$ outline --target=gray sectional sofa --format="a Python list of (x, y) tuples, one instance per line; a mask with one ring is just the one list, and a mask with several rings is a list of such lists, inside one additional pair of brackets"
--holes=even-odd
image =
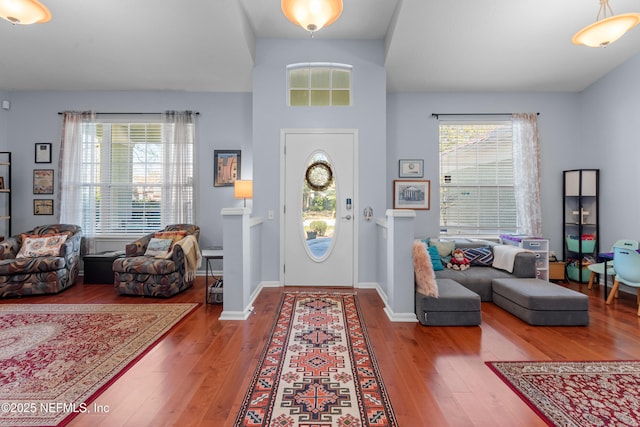
[[(536, 255), (530, 251), (516, 254), (512, 273), (488, 265), (484, 266), (473, 265), (466, 270), (443, 269), (435, 272), (439, 297), (426, 296), (416, 291), (415, 300), (416, 314), (420, 323), (427, 326), (479, 325), (481, 321), (481, 302), (495, 302), (494, 279), (497, 283), (514, 285), (511, 292), (502, 292), (496, 297), (500, 302), (499, 306), (527, 322), (536, 325), (588, 325), (588, 296), (548, 282), (536, 279)], [(454, 244), (456, 248), (465, 248), (490, 247), (493, 252), (494, 243), (483, 241), (458, 241)], [(545, 305), (554, 312), (545, 312)]]

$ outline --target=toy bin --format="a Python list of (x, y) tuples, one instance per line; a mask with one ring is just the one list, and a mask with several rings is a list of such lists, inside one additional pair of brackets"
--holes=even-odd
[(587, 283), (589, 280), (591, 271), (585, 267), (582, 268), (582, 281), (580, 281), (580, 272), (579, 268), (572, 264), (566, 266), (567, 271), (567, 275), (570, 280), (576, 282), (583, 283)]
[[(569, 251), (576, 252), (580, 252), (580, 240), (575, 237), (571, 236), (567, 236), (566, 239), (567, 248)], [(595, 249), (596, 243), (595, 239), (590, 240), (586, 240), (582, 239), (582, 253), (593, 253)]]

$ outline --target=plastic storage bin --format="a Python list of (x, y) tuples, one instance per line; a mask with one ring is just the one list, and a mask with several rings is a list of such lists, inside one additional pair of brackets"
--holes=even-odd
[(523, 249), (535, 251), (541, 251), (548, 252), (548, 247), (549, 241), (545, 239), (527, 239), (523, 240), (521, 244)]
[[(569, 279), (575, 282), (580, 282), (580, 269), (573, 265), (567, 265), (567, 275)], [(590, 270), (584, 266), (582, 269), (582, 279), (581, 283), (588, 283), (590, 275)]]
[[(567, 250), (574, 252), (579, 252), (580, 240), (576, 238), (572, 238), (568, 235), (566, 238)], [(595, 249), (596, 241), (595, 239), (591, 240), (582, 240), (582, 253), (588, 254), (589, 253), (593, 253)]]

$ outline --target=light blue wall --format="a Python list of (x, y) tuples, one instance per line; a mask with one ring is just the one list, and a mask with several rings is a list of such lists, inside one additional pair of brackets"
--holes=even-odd
[[(280, 205), (280, 130), (290, 128), (315, 129), (357, 129), (359, 133), (359, 212), (355, 212), (359, 227), (359, 282), (375, 282), (375, 223), (364, 221), (361, 210), (366, 206), (372, 206), (376, 217), (383, 217), (386, 207), (385, 193), (389, 184), (385, 177), (386, 161), (386, 74), (383, 62), (384, 47), (381, 41), (329, 41), (311, 38), (306, 40), (259, 40), (257, 44), (253, 91), (254, 179), (253, 214), (267, 219), (269, 209), (275, 212), (275, 218), (263, 223), (263, 280), (272, 281), (279, 280), (280, 255), (279, 251), (280, 233), (279, 209)], [(286, 65), (304, 62), (335, 62), (353, 65), (353, 106), (333, 108), (329, 107), (288, 107), (286, 100)]]
[[(541, 192), (544, 235), (550, 239), (551, 249), (562, 255), (562, 170), (581, 166), (593, 156), (587, 151), (580, 149), (580, 132), (579, 95), (571, 93), (397, 93), (388, 95), (388, 123), (387, 174), (390, 181), (398, 178), (398, 159), (425, 159), (425, 179), (431, 180), (431, 210), (417, 212), (415, 223), (416, 237), (437, 236), (439, 232), (438, 151), (438, 120), (432, 117), (432, 113), (490, 113), (539, 112), (538, 123), (542, 174)], [(392, 207), (392, 193), (388, 193), (387, 204)]]
[[(55, 205), (55, 216), (33, 216), (33, 198), (52, 198), (33, 194), (33, 168), (54, 168), (54, 176), (57, 184), (57, 159), (59, 154), (62, 120), (58, 112), (66, 110), (93, 110), (99, 112), (160, 112), (168, 109), (200, 111), (197, 133), (198, 143), (198, 223), (201, 227), (201, 246), (222, 245), (222, 224), (220, 212), (223, 207), (241, 207), (242, 201), (233, 198), (233, 187), (213, 187), (213, 149), (242, 149), (242, 174), (250, 174), (252, 163), (251, 93), (241, 93), (137, 92), (21, 92), (11, 92), (7, 96), (11, 101), (11, 109), (8, 116), (8, 150), (13, 151), (13, 233), (24, 231), (44, 223), (57, 222), (59, 213)], [(53, 142), (53, 164), (34, 164), (34, 144), (38, 142)], [(0, 110), (0, 144), (2, 141), (3, 117), (6, 113)]]
[[(544, 234), (551, 239), (551, 249), (562, 254), (562, 170), (577, 168), (601, 168), (601, 234), (604, 247), (623, 237), (640, 239), (640, 226), (635, 218), (640, 206), (633, 189), (640, 177), (640, 144), (636, 125), (640, 120), (640, 54), (581, 93), (386, 93), (383, 47), (380, 41), (333, 41), (311, 39), (307, 40), (258, 40), (253, 93), (121, 92), (0, 92), (0, 99), (11, 100), (11, 111), (0, 110), (0, 147), (13, 152), (13, 175), (14, 233), (42, 223), (58, 221), (55, 217), (33, 216), (32, 170), (48, 166), (34, 163), (34, 142), (53, 142), (53, 159), (58, 157), (61, 126), (59, 111), (91, 109), (102, 112), (158, 112), (168, 109), (190, 109), (199, 111), (199, 218), (203, 247), (222, 243), (220, 210), (225, 207), (240, 207), (243, 201), (234, 200), (232, 188), (212, 186), (213, 149), (242, 149), (242, 178), (254, 178), (253, 214), (267, 219), (267, 211), (274, 210), (276, 218), (264, 221), (262, 281), (279, 280), (280, 130), (284, 128), (351, 128), (359, 131), (359, 173), (360, 207), (372, 205), (376, 218), (383, 217), (386, 209), (392, 207), (392, 182), (398, 175), (398, 158), (425, 158), (425, 178), (432, 181), (431, 210), (416, 212), (416, 236), (436, 235), (438, 231), (438, 175), (437, 122), (430, 114), (437, 113), (538, 112), (542, 163), (542, 209)], [(346, 108), (290, 108), (286, 106), (286, 64), (317, 61), (340, 62), (353, 65), (354, 106)], [(358, 211), (360, 233), (359, 280), (363, 282), (375, 281), (375, 224), (364, 221)], [(57, 163), (51, 165), (57, 175)]]
[(640, 222), (638, 218), (640, 207), (637, 186), (640, 182), (640, 98), (640, 55), (637, 55), (584, 91), (579, 98), (581, 121), (581, 137), (574, 149), (587, 154), (581, 167), (600, 169), (600, 220), (601, 250), (608, 249), (616, 240), (626, 238), (640, 240)]

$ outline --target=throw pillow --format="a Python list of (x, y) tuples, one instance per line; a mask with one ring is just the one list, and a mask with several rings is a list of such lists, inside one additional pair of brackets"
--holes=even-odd
[(492, 266), (494, 258), (491, 248), (487, 246), (488, 247), (466, 248), (462, 248), (465, 258), (469, 260), (471, 265), (482, 266)]
[(438, 298), (438, 290), (434, 271), (429, 254), (428, 254), (425, 243), (419, 240), (415, 240), (413, 247), (413, 255), (416, 289), (419, 293)]
[(187, 231), (183, 230), (176, 230), (172, 231), (166, 231), (153, 233), (155, 238), (164, 239), (171, 239), (171, 246), (178, 241), (182, 239), (187, 235)]
[(27, 258), (49, 256), (60, 256), (60, 249), (62, 245), (67, 239), (67, 235), (50, 235), (46, 237), (23, 237), (22, 244), (20, 250), (16, 256), (16, 258)]
[(430, 241), (430, 246), (432, 246), (436, 247), (441, 258), (442, 257), (450, 256), (452, 252), (455, 248), (455, 242), (453, 241), (432, 241), (434, 240)]
[(170, 249), (173, 242), (172, 239), (151, 238), (148, 244), (144, 256), (163, 257), (168, 254)]
[(438, 251), (436, 247), (432, 246), (428, 246), (428, 251), (433, 267), (434, 271), (437, 271), (444, 270), (444, 267), (442, 263), (441, 258)]

